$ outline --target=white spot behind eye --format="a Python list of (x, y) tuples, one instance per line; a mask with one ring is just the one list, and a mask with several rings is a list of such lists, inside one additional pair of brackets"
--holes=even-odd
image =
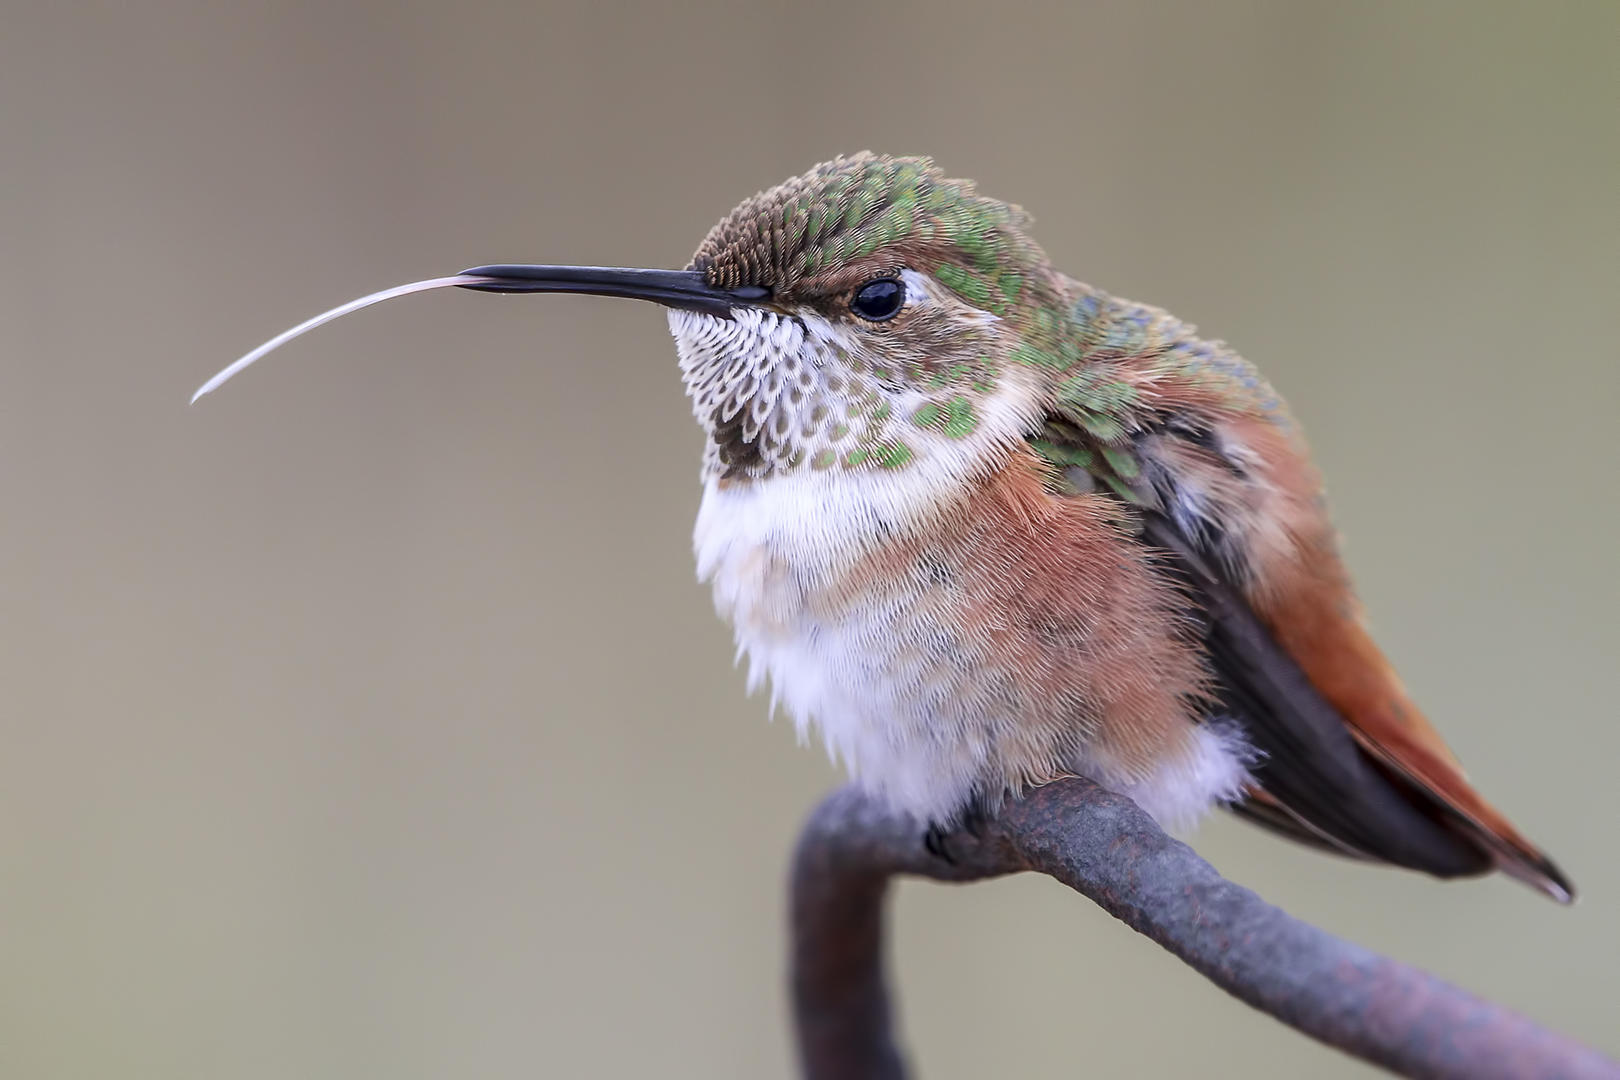
[(907, 307), (927, 305), (935, 302), (929, 288), (930, 279), (926, 275), (911, 269), (900, 270), (899, 278), (905, 287)]
[(911, 269), (900, 271), (899, 277), (906, 287), (906, 304), (908, 308), (932, 306), (948, 303), (963, 317), (969, 321), (969, 325), (988, 326), (1000, 321), (999, 317), (987, 311), (973, 307), (947, 291), (930, 276)]

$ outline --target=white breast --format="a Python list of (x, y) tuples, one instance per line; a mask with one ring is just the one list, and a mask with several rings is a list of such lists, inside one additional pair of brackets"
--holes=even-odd
[(769, 680), (772, 708), (785, 707), (804, 741), (813, 725), (819, 730), (830, 756), (870, 789), (922, 820), (948, 820), (962, 808), (987, 767), (982, 740), (929, 738), (930, 725), (958, 724), (918, 698), (915, 649), (909, 646), (919, 620), (915, 594), (900, 590), (851, 597), (839, 587), (877, 538), (911, 527), (917, 511), (891, 499), (869, 498), (862, 488), (850, 483), (809, 483), (788, 476), (753, 485), (723, 487), (711, 480), (706, 489), (695, 532), (700, 578), (712, 584), (717, 611), (733, 625), (740, 658), (747, 656), (750, 692)]

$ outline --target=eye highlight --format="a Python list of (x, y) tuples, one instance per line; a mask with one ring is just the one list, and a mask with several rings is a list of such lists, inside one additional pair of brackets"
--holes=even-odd
[(878, 278), (864, 284), (855, 291), (850, 302), (851, 309), (858, 315), (870, 321), (884, 321), (893, 317), (903, 306), (905, 299), (905, 289), (901, 282), (893, 278)]

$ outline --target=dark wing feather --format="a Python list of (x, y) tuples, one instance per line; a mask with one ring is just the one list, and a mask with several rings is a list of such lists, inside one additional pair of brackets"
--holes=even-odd
[(1344, 721), (1250, 609), (1245, 601), (1165, 514), (1143, 510), (1143, 540), (1163, 552), (1165, 569), (1179, 578), (1199, 608), (1203, 640), (1215, 675), (1222, 713), (1241, 724), (1255, 748), (1265, 755), (1254, 774), (1265, 796), (1245, 804), (1244, 815), (1286, 835), (1345, 853), (1450, 877), (1483, 873), (1493, 866), (1488, 853), (1442, 823), (1359, 749)]
[[(1349, 725), (1255, 613), (1231, 579), (1219, 524), (1201, 517), (1188, 519), (1193, 536), (1159, 506), (1176, 505), (1175, 478), (1153, 464), (1140, 440), (1167, 436), (1205, 447), (1200, 430), (1169, 422), (1162, 431), (1139, 433), (1137, 444), (1110, 455), (1085, 444), (1090, 440), (1059, 420), (1047, 422), (1034, 446), (1062, 471), (1059, 485), (1075, 491), (1109, 491), (1131, 507), (1140, 524), (1140, 540), (1154, 549), (1163, 572), (1174, 577), (1188, 596), (1211, 669), (1217, 703), (1211, 714), (1237, 722), (1263, 759), (1252, 770), (1258, 790), (1234, 809), (1245, 817), (1290, 838), (1353, 857), (1382, 861), (1448, 878), (1483, 873), (1494, 866), (1488, 850), (1445, 822), (1442, 809), (1365, 752), (1358, 744)], [(1123, 450), (1136, 464), (1129, 475), (1118, 474), (1113, 467)]]
[(1352, 858), (1367, 859), (1371, 857), (1316, 829), (1271, 797), (1263, 788), (1251, 784), (1244, 798), (1226, 806), (1235, 815), (1301, 844), (1334, 854)]

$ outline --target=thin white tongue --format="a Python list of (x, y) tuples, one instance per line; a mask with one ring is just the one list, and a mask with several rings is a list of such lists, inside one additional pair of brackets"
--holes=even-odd
[(193, 404), (203, 396), (217, 389), (237, 374), (270, 352), (314, 329), (360, 309), (397, 297), (444, 287), (490, 283), (495, 279), (473, 275), (454, 275), (401, 285), (361, 297), (322, 313), (277, 335), (233, 362), (204, 383), (190, 399)]

